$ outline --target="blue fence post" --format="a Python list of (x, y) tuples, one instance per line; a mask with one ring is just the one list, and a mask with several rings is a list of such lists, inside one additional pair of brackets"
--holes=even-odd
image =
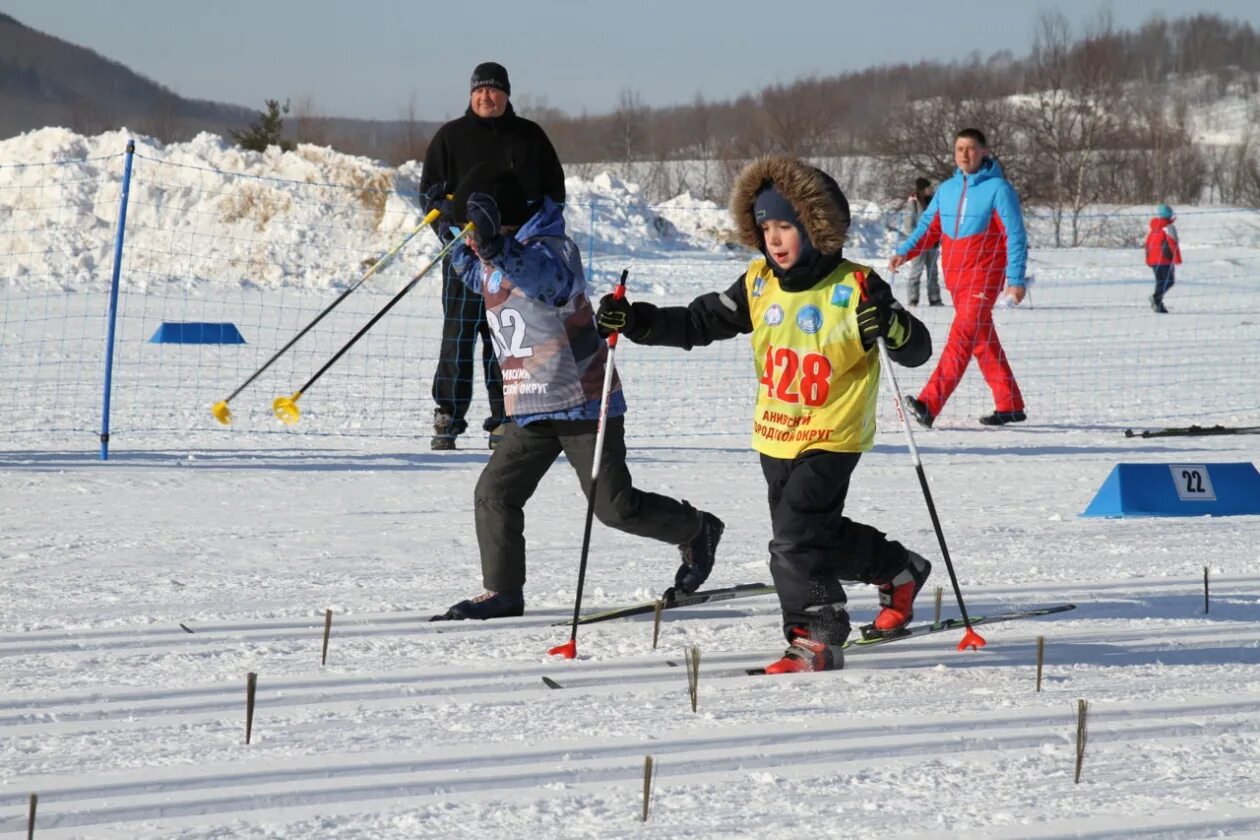
[(115, 341), (117, 309), (125, 227), (133, 159), (135, 148), (134, 139), (129, 139), (126, 149), (125, 163), (114, 247), (114, 253), (109, 306), (107, 343), (105, 360), (104, 387), (101, 431), (100, 436), (100, 460), (108, 460), (109, 431), (113, 357)]

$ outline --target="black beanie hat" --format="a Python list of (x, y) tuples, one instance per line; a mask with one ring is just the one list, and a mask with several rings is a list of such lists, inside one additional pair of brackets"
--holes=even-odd
[(470, 84), (470, 93), (479, 87), (488, 86), (502, 91), (510, 96), (511, 92), (510, 82), (506, 68), (495, 62), (485, 62), (478, 65), (472, 73)]
[(467, 200), (472, 193), (485, 193), (493, 197), (498, 207), (502, 225), (519, 226), (529, 219), (527, 202), (520, 181), (511, 170), (496, 164), (484, 162), (473, 167), (458, 183), (454, 194), (452, 211), (456, 221), (461, 227), (467, 223)]
[(754, 217), (759, 228), (762, 222), (773, 220), (787, 222), (795, 227), (800, 237), (801, 247), (797, 259), (797, 264), (810, 264), (817, 258), (818, 252), (800, 219), (799, 214), (788, 198), (771, 182), (767, 182), (756, 196), (754, 204)]

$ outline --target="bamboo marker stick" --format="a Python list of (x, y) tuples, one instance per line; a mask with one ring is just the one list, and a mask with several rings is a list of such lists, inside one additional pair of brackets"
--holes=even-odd
[(689, 695), (692, 711), (697, 713), (698, 703), (698, 685), (700, 657), (700, 648), (694, 645), (684, 649), (685, 660), (688, 679)]
[(1043, 669), (1044, 655), (1044, 636), (1037, 636), (1036, 661), (1036, 693), (1041, 692)]
[(247, 675), (246, 723), (245, 742), (247, 745), (251, 742), (253, 718), (254, 717), (255, 699), (257, 680), (257, 674), (250, 671)]
[(654, 613), (653, 636), (652, 649), (656, 650), (658, 645), (661, 619), (663, 607), (663, 602), (660, 598), (655, 601)]
[(642, 821), (647, 823), (648, 817), (654, 771), (654, 762), (652, 756), (646, 756), (644, 764), (643, 789), (642, 814)]
[(323, 638), (321, 661), (321, 666), (326, 665), (332, 619), (332, 608), (326, 609)]
[(1079, 699), (1077, 713), (1076, 748), (1076, 758), (1074, 783), (1079, 784), (1083, 763), (1087, 738), (1087, 721), (1088, 703), (1083, 699)]

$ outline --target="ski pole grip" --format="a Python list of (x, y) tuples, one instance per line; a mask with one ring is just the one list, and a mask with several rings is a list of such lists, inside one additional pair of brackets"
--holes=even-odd
[[(626, 283), (629, 269), (627, 268), (623, 270), (615, 289), (613, 295), (614, 300), (621, 300), (625, 298), (626, 290)], [(615, 348), (621, 332), (617, 331), (609, 334), (607, 341), (609, 348)]]

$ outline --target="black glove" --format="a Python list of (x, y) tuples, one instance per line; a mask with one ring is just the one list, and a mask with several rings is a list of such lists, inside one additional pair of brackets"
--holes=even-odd
[(884, 338), (889, 349), (894, 350), (904, 345), (909, 337), (909, 326), (905, 317), (905, 310), (894, 300), (891, 304), (883, 303), (867, 298), (861, 302), (855, 313), (863, 348), (868, 350), (876, 344), (877, 338)]
[(440, 214), (438, 222), (449, 221), (451, 216), (451, 201), (448, 186), (445, 182), (439, 182), (432, 185), (427, 189), (421, 192), (419, 196), (419, 202), (422, 213), (427, 216), (432, 210), (437, 209)]
[(444, 182), (440, 182), (419, 193), (419, 202), (422, 213), (426, 216), (435, 209), (440, 213), (439, 217), (430, 225), (444, 246), (454, 237), (451, 228), (453, 223), (451, 198), (448, 194), (448, 185)]
[(636, 320), (634, 311), (630, 301), (624, 298), (617, 299), (613, 293), (608, 293), (601, 298), (595, 321), (601, 337), (605, 337), (613, 332), (629, 332), (634, 329)]
[(493, 196), (485, 193), (474, 192), (468, 196), (466, 204), (468, 221), (474, 225), (473, 240), (481, 257), (493, 257), (502, 247), (502, 238), (500, 234), (501, 220), (499, 208)]

